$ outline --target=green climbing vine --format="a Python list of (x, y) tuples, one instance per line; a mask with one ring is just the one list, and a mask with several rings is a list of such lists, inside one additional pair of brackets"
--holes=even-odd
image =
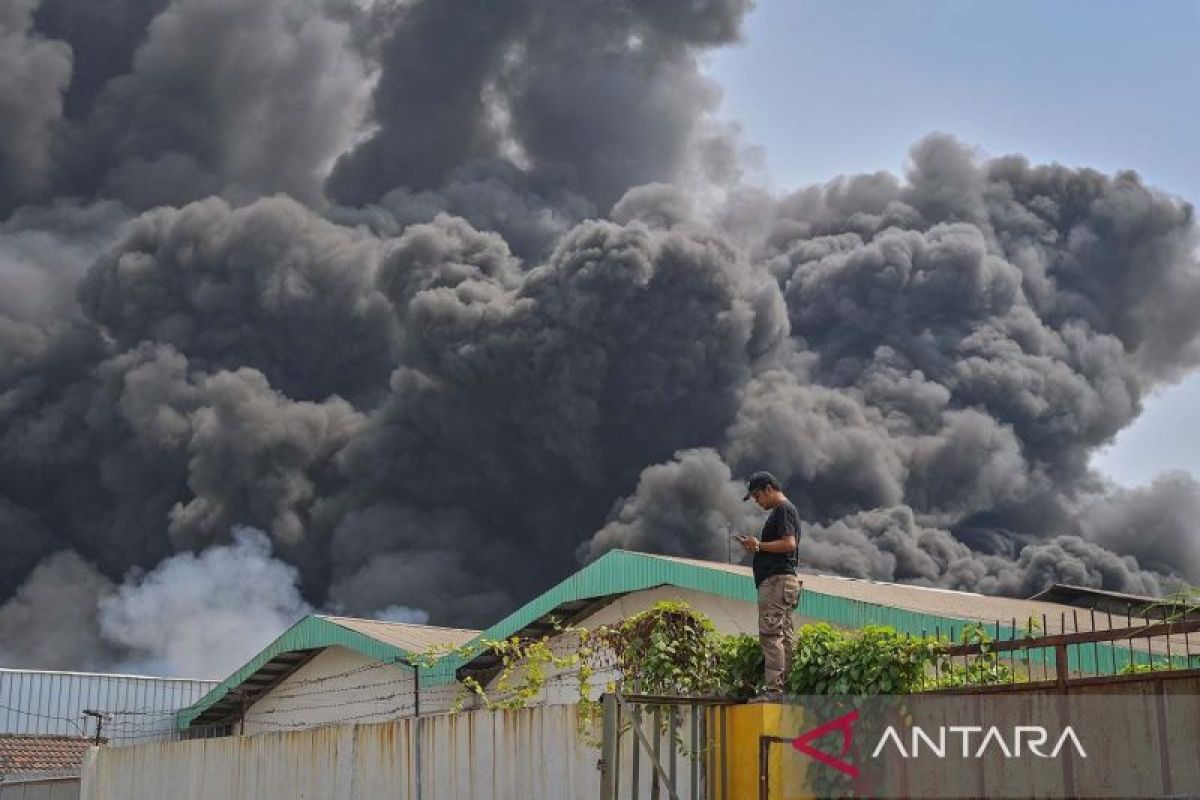
[(601, 628), (597, 637), (614, 655), (614, 667), (621, 676), (624, 690), (635, 693), (673, 695), (719, 695), (726, 686), (726, 673), (722, 658), (722, 637), (708, 618), (680, 602), (662, 602), (623, 621), (618, 625)]
[(962, 631), (959, 643), (979, 645), (981, 653), (960, 662), (945, 657), (944, 648), (940, 648), (937, 656), (939, 660), (934, 682), (934, 688), (948, 688), (968, 686), (987, 686), (1025, 682), (1029, 675), (1019, 675), (1010, 664), (1006, 664), (990, 648), (992, 638), (981, 624), (968, 624)]
[(850, 633), (825, 624), (805, 625), (799, 630), (793, 667), (786, 684), (789, 693), (800, 695), (868, 695), (908, 693), (919, 689), (927, 671), (942, 650), (944, 644), (933, 639), (904, 636), (893, 629), (881, 626), (868, 626)]
[[(472, 675), (462, 678), (451, 711), (462, 711), (473, 696), (483, 709), (525, 709), (543, 701), (552, 682), (567, 681), (578, 709), (579, 732), (595, 744), (601, 715), (600, 693), (618, 688), (637, 694), (725, 697), (746, 699), (763, 689), (763, 657), (757, 636), (721, 634), (707, 617), (681, 602), (662, 602), (616, 624), (592, 629), (555, 623), (552, 632), (536, 637), (516, 637), (478, 642), (474, 648), (443, 649), (423, 656), (426, 666), (454, 653), (469, 661), (481, 645), (498, 659), (496, 670), (484, 681)], [(979, 655), (948, 659), (949, 640), (904, 635), (885, 626), (868, 626), (852, 632), (821, 623), (802, 626), (797, 632), (793, 665), (786, 679), (787, 692), (794, 695), (856, 696), (907, 693), (929, 689), (1009, 683), (1019, 679), (989, 648), (990, 638), (982, 626), (966, 626), (960, 643), (981, 645)]]
[[(721, 634), (707, 617), (681, 602), (662, 602), (617, 624), (593, 629), (557, 626), (552, 633), (534, 638), (513, 637), (481, 643), (499, 658), (498, 670), (485, 686), (475, 677), (464, 677), (453, 710), (461, 710), (471, 695), (486, 709), (526, 708), (543, 697), (549, 681), (567, 678), (575, 687), (582, 717), (591, 721), (599, 716), (599, 689), (613, 690), (618, 682), (629, 693), (747, 698), (762, 690), (763, 656), (756, 636)], [(852, 632), (821, 623), (802, 626), (797, 633), (793, 667), (785, 682), (788, 693), (798, 695), (857, 695), (902, 694), (928, 689), (1007, 683), (1023, 680), (988, 647), (991, 640), (983, 626), (967, 625), (959, 643), (980, 645), (979, 655), (949, 659), (945, 650), (953, 643), (943, 639), (907, 636), (885, 626), (868, 626)], [(606, 681), (598, 686), (593, 679), (603, 671)]]

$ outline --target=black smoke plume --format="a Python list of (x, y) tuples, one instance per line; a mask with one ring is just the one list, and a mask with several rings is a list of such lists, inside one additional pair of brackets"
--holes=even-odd
[(1200, 484), (1180, 473), (1135, 490), (1111, 485), (1088, 467), (1091, 455), (1137, 417), (1147, 392), (1177, 380), (1200, 362), (1200, 270), (1194, 209), (1137, 178), (980, 155), (945, 134), (917, 142), (903, 178), (880, 171), (773, 196), (744, 181), (737, 128), (713, 117), (719, 93), (700, 68), (705, 52), (736, 41), (749, 0), (438, 1), (258, 0), (17, 0), (0, 7), (0, 480), (0, 660), (7, 665), (128, 668), (219, 675), (308, 608), (481, 627), (612, 546), (724, 558), (728, 532), (756, 526), (739, 479), (760, 467), (780, 475), (807, 522), (801, 552), (810, 569), (1021, 596), (1057, 581), (1152, 593), (1200, 580)]

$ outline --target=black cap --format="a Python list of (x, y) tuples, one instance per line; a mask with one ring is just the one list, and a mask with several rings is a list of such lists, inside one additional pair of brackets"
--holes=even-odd
[(742, 500), (748, 500), (753, 492), (771, 487), (778, 489), (782, 487), (777, 478), (770, 473), (765, 471), (760, 471), (752, 474), (747, 481), (747, 493)]

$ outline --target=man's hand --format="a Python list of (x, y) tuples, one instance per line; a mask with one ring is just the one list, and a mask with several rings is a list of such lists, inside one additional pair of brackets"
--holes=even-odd
[(740, 544), (746, 552), (757, 552), (759, 548), (759, 542), (757, 538), (749, 536), (744, 536), (738, 539)]

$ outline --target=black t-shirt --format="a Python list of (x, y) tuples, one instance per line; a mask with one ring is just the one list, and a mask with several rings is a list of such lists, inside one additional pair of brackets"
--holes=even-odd
[[(797, 510), (791, 502), (785, 500), (772, 509), (763, 527), (759, 541), (766, 542), (780, 539), (790, 535), (795, 537), (798, 545), (800, 534), (800, 518)], [(753, 556), (753, 571), (756, 588), (769, 576), (784, 574), (796, 574), (798, 563), (797, 551), (794, 549), (787, 553), (770, 553), (760, 551)]]

